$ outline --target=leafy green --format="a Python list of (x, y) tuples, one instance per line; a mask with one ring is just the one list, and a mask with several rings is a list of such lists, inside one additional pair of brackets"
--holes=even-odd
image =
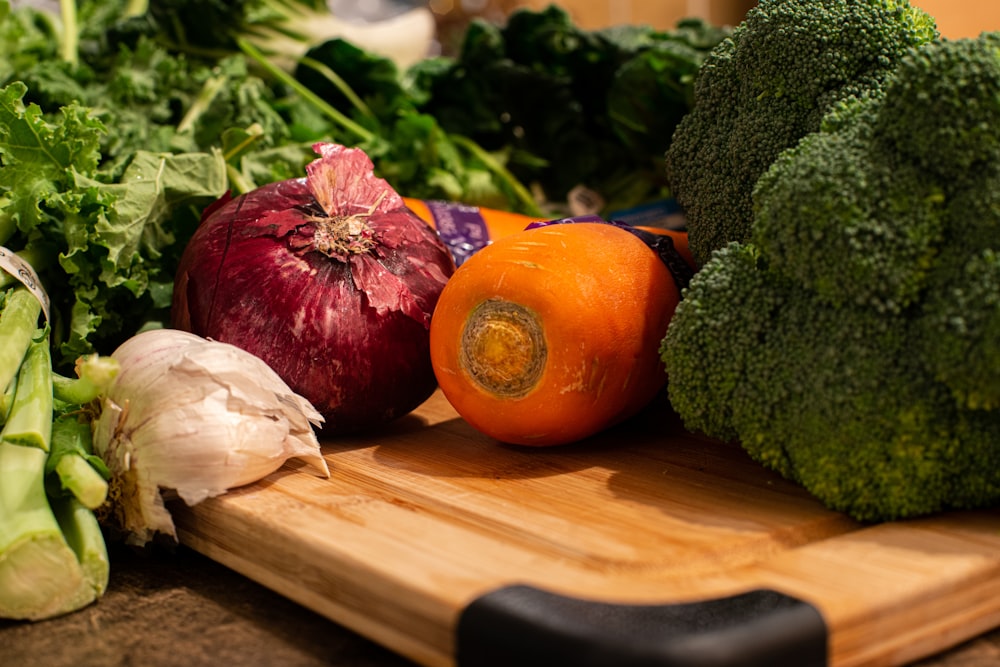
[[(728, 34), (727, 30), (697, 19), (683, 20), (673, 31), (658, 31), (648, 26), (628, 25), (592, 31), (575, 26), (566, 11), (554, 5), (540, 11), (521, 9), (511, 14), (505, 27), (477, 20), (469, 26), (457, 57), (430, 59), (413, 67), (407, 74), (420, 110), (435, 117), (448, 132), (466, 136), (490, 152), (506, 154), (509, 169), (521, 182), (537, 184), (550, 201), (561, 202), (574, 187), (583, 185), (599, 193), (613, 210), (643, 203), (667, 194), (662, 158), (678, 120), (690, 109), (694, 76), (709, 51)], [(626, 191), (622, 184), (630, 183), (634, 189)]]
[(178, 240), (185, 240), (197, 223), (200, 208), (222, 194), (226, 189), (225, 165), (220, 152), (180, 153), (134, 152), (118, 180), (111, 180), (100, 170), (101, 138), (107, 129), (87, 108), (74, 103), (61, 109), (60, 114), (47, 119), (38, 105), (24, 102), (27, 87), (18, 81), (0, 90), (0, 217), (11, 220), (15, 230), (0, 242), (16, 250), (38, 248), (57, 257), (57, 263), (41, 273), (54, 309), (53, 336), (59, 331), (60, 365), (69, 365), (80, 355), (113, 346), (135, 332), (137, 325), (161, 316), (168, 306), (174, 269), (182, 247)]

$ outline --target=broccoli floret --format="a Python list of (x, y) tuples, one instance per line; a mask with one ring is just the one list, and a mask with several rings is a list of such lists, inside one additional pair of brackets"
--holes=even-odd
[(879, 92), (900, 55), (939, 36), (933, 17), (903, 0), (761, 0), (731, 34), (709, 54), (696, 79), (693, 107), (676, 128), (666, 155), (667, 184), (687, 215), (690, 246), (698, 265), (705, 264), (712, 251), (731, 241), (747, 240), (752, 222), (752, 186), (781, 152), (820, 127), (822, 116), (840, 100)]
[[(921, 353), (937, 379), (950, 387), (956, 398), (968, 407), (990, 410), (1000, 409), (1000, 271), (1000, 156), (998, 149), (993, 158), (969, 168), (959, 167), (961, 160), (955, 160), (956, 170), (953, 174), (962, 174), (957, 187), (949, 194), (945, 214), (950, 223), (923, 302), (921, 345)], [(992, 124), (994, 140), (1000, 133), (996, 125), (1000, 120), (1000, 114), (994, 110)], [(989, 142), (985, 139), (971, 150), (977, 151)], [(993, 83), (992, 90), (1000, 90), (1000, 83)], [(1000, 73), (1000, 65), (994, 64), (994, 68)]]
[(997, 65), (1000, 48), (1000, 33), (983, 33), (978, 39), (952, 40), (944, 48), (914, 51), (899, 66), (906, 71), (893, 78), (890, 93), (881, 111), (877, 128), (900, 154), (925, 170), (945, 179), (995, 162), (1000, 146), (1000, 134), (993, 123), (1000, 114), (1000, 97), (983, 95), (982, 91), (997, 90), (1000, 85), (1000, 69)]
[[(670, 374), (669, 397), (689, 428), (711, 412), (718, 417), (708, 425), (719, 435), (731, 431), (754, 459), (802, 485), (828, 507), (849, 513), (859, 520), (882, 520), (923, 514), (973, 501), (961, 496), (964, 469), (985, 476), (979, 486), (990, 490), (989, 499), (1000, 500), (1000, 470), (979, 470), (985, 452), (991, 461), (1000, 460), (1000, 420), (978, 422), (981, 429), (961, 439), (957, 432), (969, 416), (956, 405), (947, 389), (911, 363), (908, 351), (911, 332), (906, 318), (859, 306), (824, 307), (814, 293), (778, 276), (759, 259), (752, 265), (746, 260), (756, 252), (751, 245), (733, 245), (716, 253), (694, 279), (674, 318), (663, 344), (664, 361)], [(717, 285), (746, 280), (763, 288), (746, 301), (720, 296)], [(720, 395), (714, 385), (721, 373), (714, 365), (722, 360), (727, 374), (739, 374)], [(756, 332), (752, 346), (746, 348), (741, 328), (747, 320)], [(716, 315), (724, 307), (728, 320), (726, 332), (718, 330)], [(763, 323), (759, 308), (764, 298), (770, 307)], [(958, 460), (976, 451), (976, 463)], [(687, 381), (696, 376), (693, 391)]]
[[(733, 394), (744, 382), (749, 358), (769, 329), (771, 312), (774, 306), (766, 276), (757, 270), (758, 257), (755, 248), (734, 244), (722, 249), (695, 277), (697, 289), (689, 290), (673, 318), (663, 350), (671, 359), (671, 382), (685, 389), (671, 396), (675, 410), (684, 415), (686, 427), (727, 441), (736, 437), (732, 414)], [(723, 338), (731, 344), (722, 347), (714, 342)], [(715, 263), (724, 265), (724, 270), (709, 270)]]
[[(920, 294), (943, 237), (944, 194), (935, 180), (916, 164), (900, 159), (877, 145), (881, 139), (872, 132), (881, 106), (877, 98), (853, 99), (834, 108), (822, 131), (810, 134), (780, 156), (758, 181), (754, 193), (755, 219), (750, 236), (772, 263), (780, 265), (783, 273), (816, 291), (819, 296), (835, 305), (851, 302), (893, 312), (903, 309)], [(870, 159), (873, 147), (880, 160)]]
[[(818, 129), (781, 154), (758, 182), (753, 194), (754, 219), (748, 239), (716, 250), (687, 287), (661, 346), (671, 402), (689, 428), (739, 442), (752, 457), (801, 485), (829, 507), (866, 521), (908, 518), (942, 510), (991, 506), (1000, 503), (1000, 52), (997, 32), (974, 39), (933, 41), (902, 57), (880, 94), (860, 96), (834, 104)], [(919, 91), (928, 85), (933, 102)]]
[[(1000, 249), (986, 248), (972, 256), (928, 292), (919, 324), (922, 328), (920, 339), (921, 352), (929, 370), (941, 382), (950, 388), (956, 400), (971, 409), (1000, 410)], [(1000, 216), (994, 221), (1000, 223)]]

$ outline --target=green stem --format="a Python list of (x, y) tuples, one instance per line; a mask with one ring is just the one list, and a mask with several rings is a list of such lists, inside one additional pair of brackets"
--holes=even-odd
[(227, 163), (226, 167), (228, 179), (233, 190), (238, 194), (244, 194), (255, 188), (254, 184), (244, 177), (242, 173), (231, 164)]
[(83, 589), (84, 575), (76, 556), (64, 537), (44, 490), (44, 472), (47, 455), (43, 450), (0, 441), (0, 618), (40, 620), (76, 609), (94, 598)]
[(180, 122), (177, 126), (176, 131), (182, 133), (192, 128), (197, 120), (209, 107), (227, 81), (227, 77), (223, 76), (216, 76), (208, 79), (203, 85), (197, 97)]
[(243, 52), (262, 67), (272, 76), (290, 88), (303, 99), (343, 128), (357, 136), (362, 141), (372, 141), (375, 137), (374, 133), (359, 125), (331, 105), (326, 102), (308, 88), (303, 85), (292, 76), (269, 61), (258, 49), (245, 39), (238, 37), (237, 42)]
[(75, 0), (59, 0), (60, 12), (62, 23), (62, 32), (60, 45), (61, 49), (61, 58), (66, 62), (75, 67), (78, 63), (79, 56), (78, 45), (77, 9)]
[(303, 56), (300, 60), (301, 64), (312, 69), (324, 77), (342, 93), (355, 108), (366, 116), (374, 119), (375, 117), (371, 110), (347, 83), (344, 79), (331, 68), (323, 63), (307, 56)]
[(84, 458), (74, 453), (68, 453), (59, 458), (54, 471), (58, 477), (62, 489), (69, 492), (83, 507), (94, 511), (101, 506), (107, 498), (108, 490), (108, 483), (92, 465)]
[(52, 373), (53, 393), (56, 400), (73, 405), (84, 405), (98, 398), (105, 393), (119, 373), (120, 366), (117, 360), (112, 357), (93, 354), (79, 358), (76, 365), (77, 378), (70, 378), (57, 373)]
[(55, 418), (53, 422), (51, 446), (46, 466), (46, 491), (52, 499), (72, 495), (88, 509), (95, 510), (105, 502), (108, 493), (110, 473), (105, 463), (94, 454), (90, 422), (71, 413), (64, 413)]
[(523, 212), (528, 215), (544, 217), (545, 215), (527, 189), (507, 168), (476, 143), (470, 139), (461, 135), (449, 135), (453, 142), (466, 150), (483, 163), (508, 186), (523, 207)]
[(36, 329), (41, 311), (41, 304), (27, 288), (19, 284), (7, 293), (6, 303), (0, 315), (0, 387), (6, 389), (18, 372)]
[(142, 16), (148, 12), (148, 0), (128, 0), (123, 13), (125, 18)]
[(51, 441), (53, 410), (53, 400), (51, 360), (47, 330), (44, 334), (32, 340), (22, 362), (17, 378), (17, 386), (9, 415), (0, 435), (3, 441), (25, 446), (36, 447), (48, 453)]
[(66, 612), (80, 608), (101, 597), (107, 588), (110, 575), (110, 561), (104, 536), (95, 514), (74, 497), (50, 499), (53, 512), (60, 527), (64, 538), (75, 555), (83, 579)]
[(16, 391), (16, 376), (14, 378), (0, 396), (0, 427), (5, 424), (13, 402), (13, 398)]
[(258, 123), (253, 123), (243, 130), (245, 136), (237, 143), (228, 145), (223, 153), (223, 158), (226, 163), (230, 163), (247, 152), (256, 144), (260, 142), (263, 137), (263, 130)]

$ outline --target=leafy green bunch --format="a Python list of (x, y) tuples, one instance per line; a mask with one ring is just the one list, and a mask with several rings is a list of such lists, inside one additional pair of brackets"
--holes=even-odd
[(710, 51), (730, 34), (728, 29), (697, 19), (684, 19), (673, 30), (657, 30), (647, 25), (624, 25), (589, 31), (573, 23), (566, 11), (552, 4), (541, 11), (523, 9), (513, 12), (503, 26), (479, 20), (470, 24), (456, 56), (429, 59), (413, 67), (406, 75), (417, 93), (418, 109), (437, 118), (445, 130), (471, 138), (488, 150), (503, 153), (510, 171), (521, 181), (538, 187), (547, 201), (560, 203), (575, 186), (586, 186), (606, 200), (605, 212), (645, 203), (670, 194), (662, 170), (663, 155), (681, 118), (691, 109), (695, 76)]

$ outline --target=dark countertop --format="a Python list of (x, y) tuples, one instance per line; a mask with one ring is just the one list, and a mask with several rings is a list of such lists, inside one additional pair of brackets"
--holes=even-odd
[[(27, 667), (102, 667), (141, 665), (145, 667), (257, 666), (306, 667), (415, 667), (413, 663), (320, 616), (185, 547), (137, 552), (112, 544), (112, 575), (109, 589), (99, 602), (75, 613), (55, 619), (34, 623), (0, 621), (0, 664)], [(1000, 629), (919, 663), (919, 667), (994, 667), (1000, 664)]]

